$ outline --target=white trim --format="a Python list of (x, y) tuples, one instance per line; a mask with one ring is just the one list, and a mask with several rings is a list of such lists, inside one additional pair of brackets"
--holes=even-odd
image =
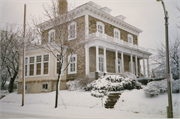
[(143, 56), (143, 67), (144, 77), (146, 77), (145, 64), (145, 58)]
[(89, 46), (88, 48), (86, 44), (85, 49), (85, 56), (86, 60), (85, 58), (86, 66), (85, 64), (86, 70), (86, 75), (90, 74), (89, 73)]
[[(114, 28), (114, 41), (116, 42), (120, 42), (120, 30), (119, 30), (116, 28)], [(117, 34), (118, 36), (117, 37), (119, 38), (116, 38), (116, 33), (119, 33)]]
[(122, 59), (118, 58), (118, 73), (120, 73), (122, 72), (121, 69), (122, 71), (121, 66), (121, 60)]
[(116, 49), (115, 54), (115, 70), (117, 74), (118, 72), (118, 51)]
[(121, 72), (124, 72), (124, 59), (123, 52), (121, 52)]
[(96, 47), (96, 72), (99, 72), (99, 48), (97, 44)]
[(138, 76), (138, 67), (137, 60), (137, 56), (135, 56), (136, 68), (136, 76)]
[[(56, 30), (52, 29), (48, 32), (48, 42), (50, 43), (54, 43), (55, 41), (55, 31)], [(54, 38), (53, 42), (50, 42), (51, 34), (52, 33), (54, 32)]]
[[(77, 38), (77, 23), (73, 21), (74, 22), (69, 23), (68, 26), (68, 40), (73, 40)], [(75, 34), (74, 33), (75, 36), (71, 38), (70, 37), (70, 29), (71, 31), (70, 26), (73, 25), (71, 26), (75, 25), (75, 30), (74, 28), (75, 32), (74, 30)]]
[[(129, 65), (129, 72), (133, 73), (134, 75), (135, 73), (135, 68), (134, 70), (135, 66), (134, 68), (134, 62), (133, 61), (131, 62), (130, 60)], [(132, 65), (131, 66), (131, 64), (132, 64)]]
[(89, 31), (89, 17), (86, 13), (85, 18), (85, 37), (88, 37)]
[(104, 72), (107, 73), (107, 67), (106, 64), (107, 66), (106, 59), (106, 48), (104, 46)]
[[(69, 55), (68, 58), (69, 65), (68, 66), (68, 74), (76, 74), (77, 72), (77, 54), (72, 54), (74, 55)], [(71, 66), (70, 68), (71, 62), (70, 58), (73, 58), (71, 57), (75, 57), (75, 71), (71, 72), (70, 70)]]

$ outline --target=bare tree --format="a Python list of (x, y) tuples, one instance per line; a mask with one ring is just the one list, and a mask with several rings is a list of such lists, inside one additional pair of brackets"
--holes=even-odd
[[(3, 86), (6, 82), (9, 77), (10, 79), (9, 88), (9, 92), (12, 93), (13, 91), (13, 85), (16, 78), (18, 74), (19, 70), (19, 56), (21, 52), (23, 40), (22, 35), (22, 29), (15, 24), (9, 24), (11, 23), (7, 24), (6, 24), (4, 28), (2, 28), (0, 32), (1, 36), (0, 47), (1, 45), (1, 57), (0, 57), (2, 62), (1, 67), (0, 73), (2, 74), (1, 79), (1, 83), (2, 88)], [(30, 45), (33, 40), (32, 39), (34, 38), (32, 33), (31, 30), (32, 29), (29, 29), (26, 35), (27, 37), (27, 47)]]
[[(38, 18), (41, 20), (39, 20), (34, 17), (32, 19), (38, 34), (40, 35), (42, 39), (41, 38), (42, 43), (39, 47), (44, 50), (48, 52), (51, 52), (57, 60), (58, 62), (58, 77), (56, 87), (55, 106), (56, 109), (58, 105), (58, 94), (60, 86), (61, 73), (63, 73), (67, 68), (69, 64), (72, 59), (73, 54), (79, 54), (83, 53), (82, 50), (87, 42), (88, 41), (85, 36), (85, 25), (84, 20), (80, 17), (78, 17), (78, 11), (74, 10), (67, 12), (67, 8), (63, 9), (60, 10), (62, 11), (58, 11), (59, 9), (58, 5), (61, 4), (58, 0), (54, 1), (52, 0), (52, 4), (50, 5), (43, 5), (44, 11), (45, 11), (44, 16), (45, 17)], [(45, 36), (47, 29), (54, 29), (56, 35), (54, 37), (52, 33), (52, 39), (50, 38), (49, 42), (47, 37), (51, 37), (51, 34)], [(66, 62), (66, 66), (63, 66), (64, 62)], [(68, 40), (72, 38), (76, 38), (72, 40)], [(60, 55), (56, 55), (57, 52)], [(68, 25), (71, 24), (72, 22), (72, 25)], [(70, 56), (70, 58), (67, 57)]]
[[(166, 48), (164, 44), (162, 42), (159, 46), (159, 44), (155, 47), (154, 51), (156, 54), (151, 57), (153, 67), (155, 67), (154, 69), (157, 77), (166, 77)], [(179, 78), (179, 71), (180, 71), (179, 66), (180, 62), (179, 64), (180, 56), (179, 58), (180, 49), (180, 43), (179, 36), (177, 36), (174, 41), (171, 41), (170, 46), (170, 51), (169, 49), (170, 55), (170, 63), (171, 73), (173, 74), (173, 78), (175, 79)]]

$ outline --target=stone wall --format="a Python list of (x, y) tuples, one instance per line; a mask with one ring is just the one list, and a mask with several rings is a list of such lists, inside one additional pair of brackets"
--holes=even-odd
[(97, 21), (102, 22), (105, 26), (105, 34), (107, 34), (109, 36), (114, 37), (114, 28), (118, 29), (119, 31), (120, 29), (120, 34), (121, 40), (123, 40), (127, 42), (128, 42), (128, 36), (127, 38), (128, 34), (131, 34), (133, 37), (133, 44), (139, 45), (138, 44), (137, 40), (138, 42), (137, 36), (133, 34), (119, 28), (117, 28), (117, 27), (112, 25), (100, 20), (89, 15), (89, 34), (95, 33), (97, 30), (96, 23)]
[[(26, 84), (27, 88), (25, 92), (26, 94), (31, 93), (44, 93), (51, 92), (56, 90), (56, 86), (57, 80), (50, 80), (48, 81), (32, 81), (26, 82)], [(67, 80), (61, 80), (60, 85), (60, 90), (67, 90), (66, 81)], [(17, 93), (20, 94), (22, 93), (22, 82), (18, 82), (18, 89)], [(48, 84), (48, 89), (42, 89), (42, 84)]]

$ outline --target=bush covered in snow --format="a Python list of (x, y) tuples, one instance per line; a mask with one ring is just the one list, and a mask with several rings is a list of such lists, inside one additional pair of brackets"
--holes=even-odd
[[(143, 89), (146, 95), (152, 97), (156, 96), (163, 93), (167, 92), (167, 79), (159, 81), (153, 81), (147, 84), (147, 86)], [(179, 91), (179, 80), (175, 80), (175, 82), (173, 79), (172, 84), (172, 92), (174, 93), (178, 93)]]
[[(88, 77), (84, 77), (86, 78), (77, 78), (76, 80), (72, 81), (68, 81), (66, 84), (69, 91), (82, 90), (91, 90), (91, 87), (88, 85), (94, 80)], [(88, 86), (90, 89), (87, 89)]]
[(120, 91), (126, 89), (133, 89), (137, 87), (135, 86), (141, 86), (141, 84), (136, 81), (136, 76), (135, 78), (134, 74), (127, 72), (122, 73), (117, 75), (108, 75), (101, 77), (97, 80), (93, 81), (90, 85), (92, 88), (91, 95), (96, 97), (100, 97), (105, 96), (108, 91)]

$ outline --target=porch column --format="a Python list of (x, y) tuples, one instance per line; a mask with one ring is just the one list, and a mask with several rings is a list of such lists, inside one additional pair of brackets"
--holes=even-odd
[(97, 44), (96, 47), (96, 72), (99, 72), (99, 48)]
[(86, 61), (85, 59), (86, 65), (86, 75), (90, 74), (89, 73), (89, 47), (87, 46), (85, 46), (85, 55)]
[(146, 76), (145, 67), (145, 60), (143, 56), (143, 66), (144, 78)]
[(130, 65), (131, 63), (130, 69), (131, 67), (131, 73), (133, 73), (133, 64), (132, 55), (131, 53), (130, 60), (131, 58), (131, 62)]
[(147, 60), (147, 69), (148, 79), (150, 77), (149, 68), (149, 57)]
[(124, 72), (124, 63), (123, 52), (121, 52), (121, 72)]
[(137, 56), (135, 56), (136, 69), (136, 75), (138, 78), (138, 67), (137, 60)]
[(104, 72), (107, 73), (106, 62), (106, 48), (104, 46)]
[(118, 51), (116, 49), (115, 56), (116, 56), (115, 63), (116, 73), (118, 73)]

